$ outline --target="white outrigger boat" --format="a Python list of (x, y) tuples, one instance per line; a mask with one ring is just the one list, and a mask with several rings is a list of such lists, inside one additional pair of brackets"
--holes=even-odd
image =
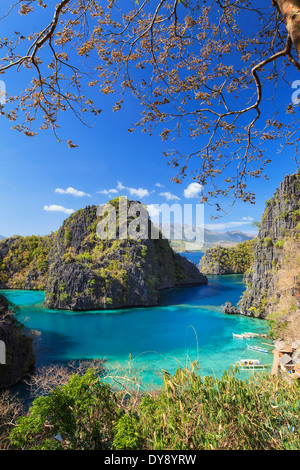
[(260, 360), (256, 359), (242, 359), (244, 360), (237, 361), (236, 365), (242, 368), (242, 370), (245, 369), (263, 369), (269, 366), (269, 364), (262, 364)]
[(267, 334), (261, 333), (245, 332), (244, 334), (253, 336), (254, 337), (260, 337), (267, 338), (268, 336)]
[(253, 345), (255, 346), (247, 345), (248, 349), (249, 349), (259, 352), (266, 353), (270, 352), (268, 350), (259, 346)]
[(255, 337), (256, 335), (252, 333), (244, 333), (238, 334), (232, 333), (233, 335), (233, 337), (238, 338), (248, 338)]

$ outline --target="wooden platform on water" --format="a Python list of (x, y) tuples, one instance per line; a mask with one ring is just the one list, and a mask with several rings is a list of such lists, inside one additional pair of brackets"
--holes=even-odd
[(278, 374), (279, 364), (279, 353), (276, 349), (274, 350), (273, 351), (273, 362), (271, 371), (271, 375), (276, 375)]

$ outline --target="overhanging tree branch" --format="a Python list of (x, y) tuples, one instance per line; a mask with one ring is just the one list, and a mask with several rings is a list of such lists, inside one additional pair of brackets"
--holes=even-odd
[[(40, 129), (51, 129), (57, 134), (59, 114), (69, 110), (84, 123), (85, 112), (99, 114), (98, 96), (117, 93), (121, 99), (116, 100), (113, 110), (119, 111), (129, 91), (142, 104), (142, 114), (129, 130), (139, 127), (152, 133), (157, 130), (164, 141), (181, 135), (190, 139), (189, 154), (182, 154), (179, 143), (176, 149), (166, 153), (180, 173), (173, 180), (180, 183), (188, 172), (206, 188), (206, 197), (232, 196), (250, 202), (254, 202), (254, 195), (246, 190), (247, 177), (265, 177), (264, 169), (269, 160), (264, 152), (263, 143), (276, 139), (298, 143), (298, 132), (292, 119), (282, 122), (277, 119), (277, 110), (267, 116), (264, 110), (266, 84), (274, 83), (274, 92), (287, 79), (290, 65), (300, 72), (300, 66), (292, 51), (293, 45), (299, 57), (299, 1), (291, 0), (264, 3), (232, 0), (185, 1), (171, 0), (145, 0), (135, 4), (131, 11), (117, 0), (61, 0), (54, 9), (52, 18), (41, 31), (29, 37), (30, 45), (24, 49), (28, 34), (12, 33), (12, 38), (2, 38), (0, 45), (4, 54), (0, 63), (0, 73), (10, 73), (14, 70), (28, 74), (32, 69), (32, 82), (16, 97), (10, 97), (7, 106), (1, 108), (1, 114), (15, 122), (14, 128), (30, 136), (35, 135), (34, 122), (42, 118)], [(28, 0), (15, 3), (2, 18), (3, 22), (12, 15), (19, 4), (29, 19), (34, 13), (33, 6), (37, 2)], [(249, 15), (255, 19), (251, 30), (246, 26)], [(292, 117), (293, 105), (288, 103), (288, 117)], [(100, 89), (100, 94), (87, 92), (89, 86), (91, 90)], [(282, 63), (286, 66), (284, 72), (279, 68)], [(68, 139), (70, 148), (75, 145)], [(24, 114), (25, 121), (19, 121)]]

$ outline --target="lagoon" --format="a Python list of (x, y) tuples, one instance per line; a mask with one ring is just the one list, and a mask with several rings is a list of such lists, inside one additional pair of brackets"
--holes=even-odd
[[(41, 332), (36, 345), (37, 367), (54, 363), (64, 363), (72, 360), (100, 358), (105, 360), (104, 367), (109, 373), (126, 374), (131, 370), (131, 378), (138, 374), (143, 389), (157, 388), (161, 386), (163, 369), (173, 374), (178, 366), (189, 366), (191, 361), (198, 360), (200, 375), (214, 375), (220, 378), (223, 372), (242, 357), (259, 359), (266, 364), (272, 364), (272, 353), (265, 354), (247, 350), (247, 344), (262, 344), (266, 339), (235, 339), (231, 334), (245, 331), (268, 333), (268, 326), (266, 321), (237, 315), (226, 315), (222, 313), (222, 306), (227, 300), (236, 305), (244, 289), (241, 275), (227, 275), (225, 276), (210, 276), (208, 285), (172, 288), (161, 292), (159, 305), (154, 307), (84, 312), (75, 312), (45, 309), (43, 305), (44, 293), (36, 291), (6, 290), (0, 291), (12, 302), (20, 307), (19, 319), (27, 327)], [(187, 257), (198, 264), (201, 253), (186, 253)], [(251, 372), (241, 370), (240, 377), (247, 378)]]

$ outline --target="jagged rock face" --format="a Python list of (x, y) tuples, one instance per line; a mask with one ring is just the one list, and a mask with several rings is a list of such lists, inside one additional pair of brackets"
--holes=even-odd
[(234, 306), (229, 302), (226, 302), (224, 307), (223, 309), (223, 313), (228, 314), (240, 314), (240, 312), (238, 308)]
[[(160, 237), (154, 240), (150, 238), (140, 240), (119, 238), (106, 240), (99, 239), (96, 234), (96, 228), (101, 217), (97, 215), (97, 206), (88, 206), (71, 215), (56, 233), (46, 237), (13, 237), (0, 242), (0, 288), (37, 289), (46, 291), (45, 305), (50, 308), (76, 310), (93, 310), (134, 306), (148, 306), (157, 304), (160, 289), (186, 284), (207, 284), (207, 278), (199, 272), (197, 266), (173, 251), (167, 240)], [(151, 233), (152, 225), (147, 214), (148, 233)], [(135, 217), (130, 215), (128, 223), (134, 221)], [(117, 207), (118, 197), (112, 203)], [(128, 201), (128, 207), (135, 201)]]
[(269, 314), (275, 302), (279, 301), (280, 294), (276, 288), (278, 280), (277, 273), (282, 266), (284, 261), (283, 249), (282, 248), (285, 238), (299, 231), (300, 212), (299, 208), (300, 192), (300, 178), (298, 174), (287, 175), (276, 191), (273, 198), (266, 202), (266, 207), (261, 222), (254, 254), (254, 262), (250, 269), (245, 274), (244, 278), (247, 288), (240, 303), (241, 312), (246, 315), (264, 318)]
[(100, 240), (97, 236), (95, 231), (98, 220), (95, 206), (88, 206), (69, 217), (57, 233), (48, 259), (49, 267), (45, 304), (48, 308), (78, 310), (93, 310), (134, 306), (148, 306), (157, 304), (159, 295), (158, 290), (184, 284), (200, 284), (207, 283), (207, 278), (201, 274), (196, 266), (173, 251), (167, 240), (161, 238), (156, 240), (147, 239), (138, 241), (130, 239)]
[(23, 333), (23, 328), (9, 311), (9, 305), (7, 300), (4, 296), (0, 294), (0, 340), (4, 342), (6, 351), (6, 364), (0, 364), (0, 389), (11, 386), (21, 381), (24, 377), (33, 367), (35, 363), (35, 357), (33, 353), (33, 344), (32, 339)]

